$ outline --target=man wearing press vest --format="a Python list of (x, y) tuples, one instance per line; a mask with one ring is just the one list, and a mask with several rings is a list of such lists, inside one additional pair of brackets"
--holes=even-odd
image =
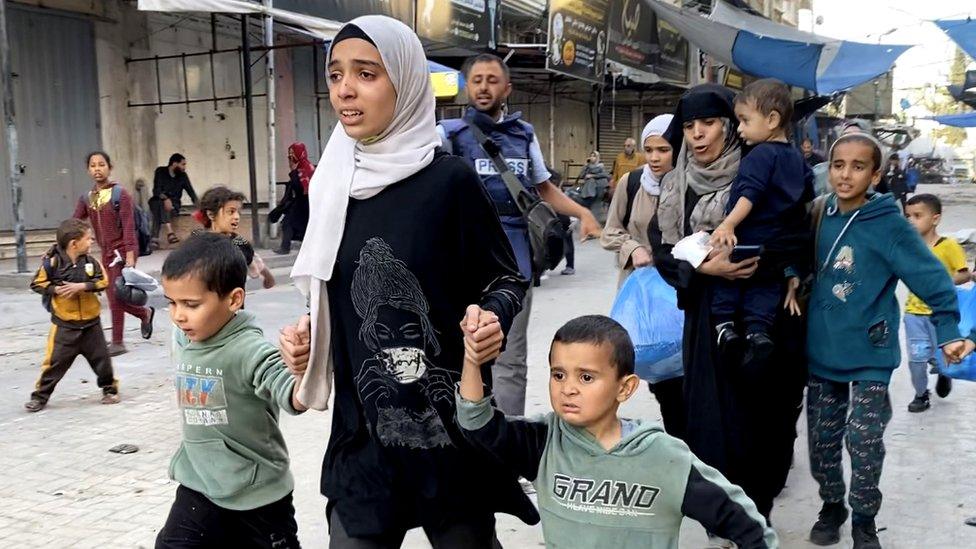
[[(522, 276), (529, 280), (542, 273), (533, 273), (528, 224), (479, 137), (484, 135), (497, 146), (508, 168), (526, 190), (545, 201), (558, 213), (579, 218), (581, 222), (581, 240), (600, 236), (601, 228), (591, 212), (570, 199), (553, 183), (531, 124), (520, 119), (520, 113), (505, 115), (505, 103), (512, 90), (508, 68), (502, 59), (492, 54), (480, 54), (465, 62), (466, 88), (470, 105), (460, 119), (443, 120), (438, 127), (445, 149), (468, 160), (478, 173), (499, 214), (500, 220), (511, 244)], [(531, 291), (523, 300), (523, 309), (515, 319), (507, 337), (506, 349), (493, 366), (493, 391), (499, 408), (509, 415), (523, 415), (525, 406), (527, 345), (526, 336), (531, 306)]]

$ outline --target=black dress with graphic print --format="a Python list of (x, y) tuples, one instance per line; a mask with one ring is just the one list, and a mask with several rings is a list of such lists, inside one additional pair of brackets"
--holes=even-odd
[(434, 526), (500, 511), (515, 514), (527, 522), (538, 522), (538, 515), (517, 484), (517, 476), (508, 465), (494, 462), (467, 444), (455, 423), (455, 386), (462, 370), (463, 341), (459, 326), (468, 305), (476, 304), (497, 313), (506, 332), (521, 305), (528, 283), (521, 279), (508, 240), (475, 172), (459, 158), (439, 152), (430, 166), (367, 200), (351, 199), (335, 269), (328, 288), (333, 329), (333, 354), (335, 366), (335, 398), (331, 436), (323, 465), (321, 491), (329, 500), (329, 517), (335, 508), (348, 535), (359, 537), (426, 525)]

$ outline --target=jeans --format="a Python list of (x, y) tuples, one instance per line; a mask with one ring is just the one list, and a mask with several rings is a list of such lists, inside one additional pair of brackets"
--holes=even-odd
[(739, 313), (745, 325), (746, 333), (760, 332), (769, 334), (776, 317), (781, 296), (781, 282), (776, 280), (770, 281), (757, 281), (749, 279), (731, 281), (716, 277), (713, 284), (711, 310), (713, 322), (716, 326), (736, 319)]
[(177, 549), (227, 547), (240, 547), (278, 549), (300, 549), (297, 535), (297, 526), (291, 493), (277, 501), (251, 510), (239, 511), (222, 508), (200, 493), (181, 485), (177, 488), (176, 497), (165, 524), (156, 538), (155, 549)]
[(522, 309), (516, 316), (508, 333), (505, 351), (496, 360), (492, 368), (493, 382), (492, 390), (496, 401), (497, 407), (507, 415), (524, 416), (527, 375), (527, 330), (531, 312), (532, 294), (531, 289), (525, 296)]
[(860, 381), (849, 383), (830, 381), (811, 376), (808, 383), (807, 404), (809, 437), (808, 441), (812, 475), (819, 485), (819, 495), (825, 503), (842, 503), (845, 493), (842, 459), (842, 443), (845, 439), (852, 466), (849, 501), (856, 522), (872, 519), (878, 512), (882, 499), (879, 484), (885, 453), (883, 433), (892, 415), (887, 383)]
[[(437, 527), (424, 527), (424, 531), (433, 549), (502, 549), (495, 533), (495, 520), (493, 515), (486, 515), (485, 517), (471, 520), (467, 522), (449, 524)], [(400, 547), (405, 536), (405, 531), (391, 532), (385, 535), (366, 538), (353, 538), (346, 533), (337, 512), (333, 509), (330, 519), (330, 549), (396, 549)]]
[(935, 360), (938, 366), (944, 367), (944, 358), (937, 345), (937, 337), (935, 327), (928, 315), (905, 314), (904, 319), (910, 373), (913, 386), (915, 390), (916, 396), (922, 396), (928, 389), (929, 365), (930, 361)]

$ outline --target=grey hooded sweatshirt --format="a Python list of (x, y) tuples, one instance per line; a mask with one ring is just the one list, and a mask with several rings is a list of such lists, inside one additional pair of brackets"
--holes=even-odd
[(742, 489), (728, 482), (721, 473), (697, 459), (683, 442), (666, 434), (657, 423), (630, 421), (633, 426), (612, 449), (606, 450), (584, 429), (572, 426), (553, 413), (537, 419), (507, 417), (491, 406), (490, 396), (476, 402), (467, 401), (457, 394), (457, 420), (467, 439), (534, 484), (536, 488), (546, 546), (552, 548), (677, 549), (681, 522), (685, 516), (697, 520), (711, 533), (735, 542), (740, 549), (777, 548), (777, 536)]

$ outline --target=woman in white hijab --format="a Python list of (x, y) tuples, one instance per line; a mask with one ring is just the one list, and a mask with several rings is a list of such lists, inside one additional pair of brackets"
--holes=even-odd
[[(330, 100), (339, 119), (310, 184), (310, 218), (306, 237), (292, 272), (296, 285), (308, 296), (311, 313), (281, 333), (282, 352), (293, 371), (302, 376), (298, 397), (308, 407), (325, 410), (334, 379), (333, 425), (322, 471), (321, 490), (327, 498), (331, 548), (398, 547), (408, 529), (422, 526), (434, 546), (487, 548), (495, 546), (494, 511), (506, 511), (534, 524), (539, 517), (512, 475), (467, 446), (455, 422), (455, 385), (459, 378), (466, 343), (484, 359), (496, 357), (526, 290), (508, 241), (476, 173), (462, 160), (437, 150), (433, 94), (421, 41), (406, 25), (385, 16), (364, 16), (345, 24), (333, 40), (327, 61)], [(496, 317), (500, 321), (478, 329), (480, 321)], [(464, 334), (457, 326), (464, 318)]]
[(648, 240), (647, 229), (657, 209), (661, 178), (672, 169), (672, 148), (665, 134), (673, 117), (670, 113), (655, 117), (645, 125), (641, 135), (646, 164), (625, 175), (617, 182), (610, 206), (607, 221), (601, 239), (601, 244), (605, 249), (616, 252), (618, 267), (621, 271), (617, 286), (622, 284), (634, 269), (652, 264), (650, 244)]
[[(609, 209), (606, 225), (601, 237), (601, 244), (605, 249), (616, 252), (617, 265), (620, 270), (618, 288), (635, 269), (653, 265), (647, 230), (656, 213), (660, 194), (660, 181), (673, 167), (672, 160), (673, 150), (666, 134), (673, 117), (670, 113), (655, 117), (646, 124), (641, 134), (641, 142), (644, 152), (646, 164), (624, 175), (617, 183)], [(671, 435), (680, 438), (684, 435), (683, 379), (679, 372), (678, 376), (652, 379), (647, 379), (649, 389), (658, 402), (666, 431)], [(674, 368), (668, 368), (670, 376), (674, 376)]]

